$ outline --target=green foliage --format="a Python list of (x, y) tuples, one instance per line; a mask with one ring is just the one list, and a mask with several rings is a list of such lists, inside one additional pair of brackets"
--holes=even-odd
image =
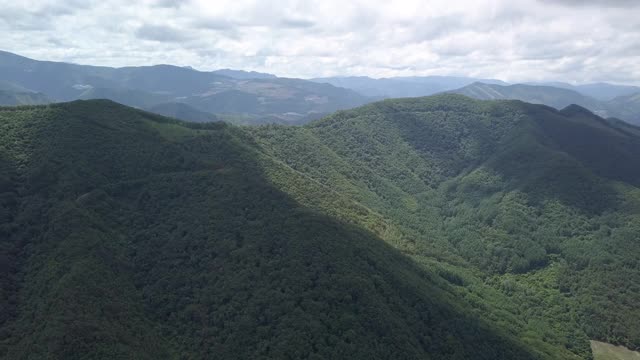
[[(471, 266), (483, 275), (510, 274), (510, 283), (526, 280), (532, 271), (544, 271), (556, 263), (565, 264), (549, 284), (557, 289), (554, 297), (570, 297), (571, 318), (557, 317), (558, 312), (535, 312), (532, 320), (563, 341), (565, 348), (588, 358), (587, 336), (637, 348), (640, 344), (637, 322), (640, 318), (639, 303), (631, 295), (637, 268), (634, 231), (629, 229), (637, 212), (638, 157), (640, 138), (577, 107), (559, 112), (549, 108), (517, 102), (480, 102), (452, 95), (417, 99), (390, 100), (339, 113), (301, 129), (265, 127), (251, 130), (268, 153), (283, 159), (287, 164), (367, 206), (389, 220), (389, 225), (398, 227), (402, 240), (393, 240), (396, 246), (417, 260), (432, 257), (460, 268)], [(533, 283), (527, 294), (530, 299), (550, 297)], [(481, 300), (492, 308), (500, 308), (502, 300), (492, 295)], [(519, 300), (518, 315), (528, 307), (542, 307), (534, 302)], [(444, 278), (457, 285), (461, 282), (445, 273)], [(503, 293), (511, 297), (510, 291), (495, 285)], [(600, 260), (607, 265), (595, 265)]]
[(107, 101), (89, 101), (38, 107), (12, 108), (0, 110), (2, 175), (2, 268), (10, 274), (2, 280), (0, 356), (7, 359), (202, 358), (416, 358), (540, 359), (565, 357), (562, 349), (549, 344), (536, 349), (456, 297), (455, 288), (466, 282), (453, 268), (434, 271), (418, 265), (382, 240), (400, 237), (381, 216), (263, 152), (247, 131), (223, 124), (187, 124), (127, 108)]
[[(640, 198), (637, 157), (640, 136), (573, 108), (562, 112), (518, 102), (479, 102), (455, 94), (418, 99), (389, 100), (336, 114), (303, 127), (278, 126), (238, 127), (220, 123), (186, 123), (102, 101), (0, 109), (0, 270), (7, 274), (0, 279), (0, 357), (9, 359), (194, 358), (592, 359), (588, 338), (640, 348), (639, 269)], [(604, 157), (624, 159), (615, 166)]]

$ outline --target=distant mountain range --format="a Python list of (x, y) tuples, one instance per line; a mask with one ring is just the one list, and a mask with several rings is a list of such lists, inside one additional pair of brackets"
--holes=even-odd
[(0, 106), (30, 105), (40, 105), (49, 103), (53, 102), (43, 94), (39, 93), (31, 92), (18, 92), (14, 91), (0, 90)]
[(437, 93), (455, 89), (480, 81), (485, 83), (506, 84), (505, 82), (493, 79), (480, 79), (464, 77), (437, 76), (415, 77), (399, 77), (375, 79), (368, 77), (361, 76), (357, 77), (331, 77), (310, 79), (312, 81), (326, 83), (354, 90), (364, 95), (369, 96), (392, 98), (428, 96)]
[(130, 106), (190, 121), (210, 121), (214, 119), (240, 124), (260, 124), (269, 123), (302, 124), (339, 110), (349, 109), (384, 98), (419, 97), (445, 92), (452, 92), (478, 99), (513, 99), (550, 106), (560, 109), (572, 104), (579, 105), (605, 118), (617, 118), (633, 124), (640, 124), (640, 87), (600, 83), (577, 85), (559, 82), (509, 84), (501, 80), (448, 76), (398, 77), (376, 79), (368, 77), (336, 77), (316, 78), (308, 80), (278, 77), (272, 74), (241, 70), (223, 69), (210, 72), (198, 71), (192, 68), (167, 65), (116, 68), (92, 66), (34, 60), (0, 50), (0, 105), (30, 105), (81, 99), (85, 100), (105, 98)]
[(212, 72), (212, 73), (236, 79), (246, 80), (249, 79), (274, 79), (278, 77), (272, 74), (256, 72), (254, 71), (248, 71), (228, 69), (217, 70)]
[(543, 82), (537, 83), (525, 83), (529, 85), (539, 85), (556, 87), (573, 90), (585, 95), (601, 100), (611, 100), (617, 97), (631, 95), (636, 93), (640, 93), (640, 87), (634, 86), (617, 85), (605, 83), (597, 83), (581, 85), (573, 85), (561, 82)]
[(514, 99), (532, 103), (548, 105), (560, 109), (572, 104), (580, 105), (604, 117), (615, 117), (634, 124), (640, 124), (640, 87), (599, 83), (580, 85), (575, 85), (559, 82), (511, 84), (495, 79), (482, 79), (462, 77), (434, 76), (424, 77), (397, 77), (376, 79), (367, 77), (334, 77), (310, 79), (314, 81), (327, 83), (356, 91), (364, 95), (390, 98), (427, 96), (442, 92), (452, 92), (483, 100), (502, 99)]
[[(640, 92), (622, 96), (618, 96), (608, 100), (603, 100), (602, 95), (605, 89), (618, 92), (625, 88), (629, 91), (633, 87), (618, 87), (607, 84), (601, 84), (601, 90), (596, 90), (596, 83), (591, 86), (584, 85), (590, 91), (602, 94), (600, 99), (586, 95), (580, 92), (566, 88), (547, 86), (519, 84), (507, 86), (477, 82), (449, 92), (465, 95), (472, 98), (483, 100), (514, 99), (536, 104), (542, 104), (561, 109), (569, 105), (574, 104), (581, 106), (605, 118), (617, 118), (636, 125), (640, 124)], [(611, 96), (611, 91), (605, 98)]]
[[(310, 81), (327, 83), (354, 90), (364, 95), (392, 98), (403, 97), (414, 97), (427, 96), (442, 92), (454, 90), (476, 83), (481, 83), (495, 85), (512, 85), (501, 80), (495, 79), (484, 79), (469, 77), (439, 76), (409, 77), (396, 77), (376, 79), (364, 76), (356, 76), (352, 77), (337, 77), (315, 78)], [(542, 86), (549, 88), (558, 88), (572, 90), (586, 96), (599, 100), (608, 101), (620, 96), (626, 96), (640, 93), (640, 87), (634, 86), (618, 85), (606, 83), (598, 83), (579, 85), (574, 85), (562, 82), (528, 82), (523, 85)]]
[[(41, 93), (51, 102), (68, 101), (78, 99), (89, 99), (106, 98), (131, 106), (148, 110), (171, 107), (163, 104), (181, 103), (181, 110), (177, 114), (215, 113), (224, 115), (225, 119), (237, 119), (243, 123), (263, 123), (265, 118), (271, 122), (294, 123), (323, 114), (368, 103), (371, 99), (351, 90), (305, 80), (280, 78), (270, 74), (225, 69), (212, 72), (202, 72), (189, 68), (166, 65), (116, 68), (92, 66), (34, 60), (6, 52), (0, 52), (0, 89), (14, 93)], [(24, 102), (10, 102), (5, 105), (32, 104), (32, 100), (28, 99)], [(10, 95), (15, 98), (20, 96)]]

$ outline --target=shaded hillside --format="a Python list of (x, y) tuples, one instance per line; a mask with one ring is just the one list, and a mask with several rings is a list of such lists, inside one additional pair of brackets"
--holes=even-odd
[[(561, 343), (572, 349), (584, 349), (585, 343), (576, 340), (584, 336), (640, 348), (640, 305), (635, 298), (640, 273), (635, 266), (639, 249), (636, 234), (640, 220), (636, 213), (640, 209), (639, 170), (640, 137), (635, 133), (621, 129), (579, 107), (570, 107), (562, 111), (515, 101), (482, 102), (455, 95), (442, 95), (428, 98), (390, 100), (338, 113), (300, 129), (268, 128), (255, 129), (257, 140), (272, 154), (299, 171), (379, 212), (397, 226), (409, 242), (398, 245), (420, 263), (433, 258), (461, 268), (472, 267), (489, 278), (485, 282), (513, 301), (517, 311), (527, 315), (531, 330), (552, 327), (565, 334)], [(503, 303), (498, 296), (479, 296), (492, 306)], [(462, 294), (475, 293), (470, 285)], [(583, 335), (572, 333), (579, 328)]]
[(164, 103), (155, 105), (147, 109), (147, 110), (157, 114), (186, 121), (199, 122), (209, 122), (218, 121), (218, 118), (212, 114), (198, 110), (186, 104), (180, 103)]
[(140, 108), (150, 108), (160, 104), (165, 103), (170, 100), (170, 96), (154, 94), (142, 91), (123, 88), (91, 88), (78, 95), (78, 99), (84, 100), (99, 99), (108, 99), (128, 106)]
[[(567, 350), (557, 330), (530, 327), (504, 295), (483, 285), (474, 274), (443, 263), (416, 261), (398, 250), (420, 239), (408, 240), (382, 215), (272, 157), (244, 129), (222, 124), (187, 124), (106, 101), (86, 101), (40, 107), (0, 109), (0, 263), (5, 274), (0, 285), (0, 357), (8, 359), (102, 359), (107, 358), (170, 359), (219, 357), (229, 359), (293, 358), (516, 359), (569, 359), (587, 339), (575, 339), (576, 348)], [(490, 295), (495, 304), (473, 294)], [(297, 130), (282, 127), (282, 134)]]
[(477, 101), (454, 93), (424, 98), (389, 100), (334, 114), (301, 127), (280, 126), (237, 127), (221, 123), (199, 124), (185, 123), (104, 101), (86, 101), (38, 107), (0, 109), (0, 264), (7, 275), (0, 284), (0, 356), (7, 359), (70, 358), (76, 353), (88, 358), (289, 358), (516, 359), (592, 359), (589, 338), (640, 349), (638, 241), (640, 201), (640, 138), (631, 127), (605, 120), (576, 105), (559, 110), (517, 101)]

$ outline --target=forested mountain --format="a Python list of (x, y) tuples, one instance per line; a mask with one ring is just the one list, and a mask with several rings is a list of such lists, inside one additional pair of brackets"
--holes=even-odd
[(213, 114), (198, 110), (184, 103), (162, 103), (147, 109), (147, 110), (154, 113), (178, 119), (182, 119), (193, 122), (212, 122), (220, 120)]
[(514, 99), (531, 103), (542, 104), (561, 109), (572, 104), (580, 105), (601, 116), (618, 118), (633, 124), (640, 125), (640, 92), (630, 95), (616, 97), (607, 101), (598, 100), (592, 97), (582, 94), (577, 91), (566, 88), (547, 86), (520, 84), (505, 86), (494, 84), (488, 84), (477, 82), (459, 89), (453, 90), (449, 92), (465, 95), (479, 100)]
[(91, 66), (33, 60), (0, 50), (0, 90), (4, 84), (30, 91), (42, 93), (54, 101), (104, 98), (142, 109), (150, 109), (162, 103), (184, 103), (202, 112), (221, 113), (238, 117), (245, 123), (260, 122), (267, 117), (276, 122), (288, 123), (302, 120), (319, 113), (324, 113), (359, 106), (372, 100), (351, 90), (303, 80), (280, 78), (266, 74), (228, 70), (202, 72), (189, 68), (167, 65), (115, 68)]
[(280, 126), (238, 127), (221, 123), (185, 123), (102, 100), (0, 109), (0, 266), (7, 275), (0, 284), (0, 357), (8, 359), (129, 358), (144, 359), (171, 358), (518, 359), (591, 359), (588, 338), (640, 348), (639, 262), (640, 200), (640, 137), (633, 126), (603, 120), (577, 105), (560, 110), (514, 101), (478, 101), (450, 93), (427, 98), (388, 100), (337, 113), (302, 127)]

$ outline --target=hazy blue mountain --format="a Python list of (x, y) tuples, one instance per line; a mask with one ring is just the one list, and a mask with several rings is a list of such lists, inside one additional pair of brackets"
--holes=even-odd
[(573, 104), (583, 107), (603, 117), (614, 117), (636, 125), (640, 124), (640, 93), (617, 97), (608, 101), (599, 100), (570, 89), (550, 86), (519, 84), (504, 86), (494, 84), (474, 83), (464, 87), (449, 92), (465, 95), (480, 100), (512, 99), (537, 104), (542, 104), (560, 109)]
[(370, 96), (395, 98), (400, 97), (413, 97), (426, 96), (445, 91), (454, 89), (465, 86), (474, 82), (480, 81), (488, 83), (507, 84), (499, 80), (470, 78), (464, 77), (440, 76), (408, 77), (397, 77), (376, 79), (363, 76), (358, 76), (354, 77), (336, 77), (318, 78), (312, 79), (312, 81), (326, 83), (354, 90), (364, 95)]
[(476, 82), (472, 84), (449, 92), (460, 94), (482, 100), (491, 100), (510, 99), (519, 100), (535, 104), (544, 104), (559, 109), (566, 107), (572, 104), (579, 105), (597, 113), (602, 113), (606, 112), (605, 105), (597, 100), (572, 90), (549, 86), (518, 84), (506, 86)]
[(0, 80), (0, 90), (6, 91), (19, 92), (25, 92), (23, 93), (33, 92), (35, 92), (22, 86), (12, 83), (8, 81)]
[(225, 76), (236, 79), (240, 79), (244, 80), (249, 79), (270, 79), (277, 78), (277, 76), (272, 74), (258, 72), (252, 71), (236, 70), (230, 69), (219, 69), (221, 70), (216, 70), (211, 73)]
[(410, 77), (393, 77), (392, 79), (403, 81), (411, 82), (424, 83), (437, 84), (443, 87), (457, 87), (466, 85), (475, 82), (480, 82), (492, 84), (505, 85), (509, 84), (501, 80), (495, 79), (489, 79), (469, 77), (453, 76), (412, 76)]
[(117, 83), (112, 80), (114, 69), (105, 67), (88, 66), (46, 61), (38, 61), (6, 52), (0, 52), (0, 79), (24, 87), (33, 91), (42, 92), (54, 100), (63, 101), (75, 99), (90, 87), (118, 87)]
[(32, 92), (20, 92), (12, 91), (0, 90), (0, 106), (30, 105), (38, 105), (52, 103), (51, 99), (47, 98), (44, 94)]
[(0, 52), (0, 78), (5, 87), (22, 88), (42, 93), (55, 101), (67, 101), (77, 99), (107, 98), (134, 107), (146, 109), (165, 103), (185, 103), (201, 112), (242, 115), (247, 122), (262, 118), (281, 119), (284, 123), (301, 122), (317, 114), (355, 107), (374, 100), (350, 90), (304, 80), (279, 78), (269, 74), (231, 70), (204, 72), (185, 67), (167, 65), (115, 68), (90, 66), (34, 60), (6, 52)]
[(578, 85), (574, 85), (563, 82), (541, 82), (537, 83), (531, 82), (533, 83), (525, 83), (531, 85), (536, 85), (551, 86), (574, 90), (584, 95), (592, 97), (599, 100), (608, 101), (620, 96), (632, 95), (632, 94), (640, 92), (640, 87), (635, 86), (621, 85), (599, 82), (601, 83), (597, 83)]
[(630, 95), (617, 97), (607, 102), (607, 115), (613, 117), (622, 119), (636, 125), (640, 125), (640, 92)]
[(64, 101), (76, 99), (88, 89), (97, 88), (127, 89), (176, 96), (187, 96), (207, 91), (215, 82), (229, 78), (206, 72), (200, 72), (186, 68), (168, 65), (161, 65), (137, 67), (112, 68), (33, 60), (6, 52), (0, 52), (0, 79), (36, 91), (41, 92), (54, 99)]

